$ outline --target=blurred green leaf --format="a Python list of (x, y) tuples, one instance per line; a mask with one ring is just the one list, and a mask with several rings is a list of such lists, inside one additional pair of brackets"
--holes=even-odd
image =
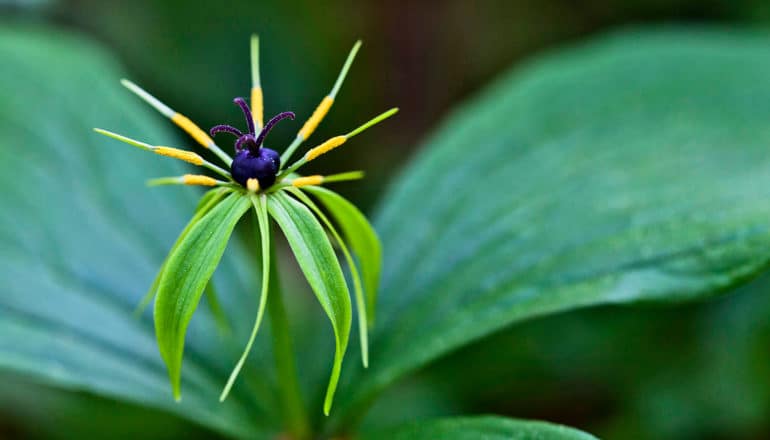
[(322, 307), (330, 319), (335, 337), (335, 351), (333, 367), (324, 402), (324, 412), (328, 416), (341, 371), (343, 357), (347, 348), (352, 317), (352, 311), (348, 289), (338, 261), (324, 230), (308, 208), (290, 197), (281, 190), (268, 197), (268, 209), (271, 216), (279, 226), (286, 238), (298, 263)]
[[(183, 173), (187, 169), (172, 161), (108, 143), (91, 131), (94, 126), (108, 127), (154, 142), (173, 145), (175, 140), (160, 117), (136, 102), (116, 81), (124, 75), (96, 46), (59, 30), (6, 26), (0, 27), (1, 82), (10, 86), (0, 88), (0, 161), (5, 165), (0, 177), (0, 262), (0, 367), (61, 387), (83, 390), (170, 411), (225, 433), (257, 436), (275, 428), (272, 391), (263, 377), (248, 382), (223, 405), (216, 400), (239, 347), (229, 339), (221, 340), (208, 308), (202, 308), (190, 326), (183, 386), (186, 391), (182, 404), (173, 403), (149, 313), (137, 319), (131, 314), (195, 207), (196, 192), (188, 188), (145, 188), (146, 178)], [(238, 243), (232, 243), (215, 276), (219, 290), (227, 293), (223, 306), (233, 321), (236, 338), (247, 333), (256, 310), (252, 261)], [(254, 363), (262, 363), (263, 355), (254, 355)], [(248, 374), (255, 376), (253, 365)]]
[(376, 222), (385, 245), (383, 275), (377, 326), (372, 339), (371, 368), (352, 372), (343, 381), (337, 420), (354, 420), (381, 391), (404, 375), (461, 346), (520, 320), (594, 304), (689, 300), (715, 294), (757, 274), (767, 266), (770, 243), (770, 99), (770, 40), (763, 34), (710, 31), (628, 31), (542, 58), (505, 76), (481, 96), (454, 113), (412, 163), (384, 201)]
[(361, 269), (366, 297), (366, 311), (369, 325), (374, 324), (377, 296), (377, 290), (379, 286), (382, 261), (382, 253), (381, 246), (378, 236), (365, 216), (357, 207), (336, 193), (321, 187), (308, 186), (304, 189), (318, 198), (329, 211), (341, 230), (353, 251), (358, 258)]
[(215, 206), (194, 225), (169, 255), (161, 276), (154, 308), (154, 318), (158, 347), (167, 367), (175, 399), (181, 399), (181, 373), (186, 331), (205, 288), (219, 263), (231, 235), (237, 223), (251, 206), (250, 199), (239, 192), (233, 192)]
[(410, 423), (402, 427), (362, 436), (365, 440), (412, 440), (435, 439), (470, 440), (484, 439), (489, 440), (590, 440), (596, 438), (588, 434), (568, 427), (543, 422), (508, 419), (500, 417), (482, 416), (480, 417), (471, 417), (436, 419)]
[[(770, 411), (770, 332), (770, 273), (765, 272), (761, 277), (739, 288), (732, 294), (706, 301), (673, 307), (602, 307), (530, 321), (453, 353), (418, 376), (447, 401), (455, 403), (454, 413), (489, 411), (529, 418), (549, 415), (549, 420), (570, 422), (603, 438), (629, 438), (638, 439), (761, 438), (767, 430), (767, 415)], [(377, 404), (398, 403), (395, 396), (384, 396)], [(374, 410), (367, 420), (367, 425), (376, 420)]]

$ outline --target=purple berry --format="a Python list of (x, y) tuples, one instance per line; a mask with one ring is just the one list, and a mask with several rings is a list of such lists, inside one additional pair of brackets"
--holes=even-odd
[(231, 171), (233, 179), (246, 188), (247, 182), (250, 178), (255, 178), (259, 181), (260, 188), (265, 189), (275, 184), (276, 176), (280, 168), (280, 155), (275, 151), (264, 147), (257, 150), (255, 155), (248, 147), (241, 150), (236, 154), (231, 166)]

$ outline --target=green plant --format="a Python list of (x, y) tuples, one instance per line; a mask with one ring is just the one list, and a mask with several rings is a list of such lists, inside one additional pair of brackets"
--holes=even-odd
[[(286, 386), (266, 344), (257, 344), (243, 371), (243, 382), (222, 405), (218, 403), (222, 382), (239, 351), (231, 341), (248, 339), (256, 307), (254, 264), (238, 240), (233, 240), (213, 279), (235, 336), (219, 335), (214, 304), (209, 298), (190, 324), (180, 404), (170, 399), (163, 364), (157, 354), (151, 321), (130, 316), (138, 291), (152, 279), (165, 251), (193, 205), (193, 193), (132, 192), (148, 173), (181, 174), (182, 167), (102, 146), (84, 130), (95, 124), (169, 143), (172, 138), (155, 119), (111, 84), (118, 73), (97, 48), (75, 38), (52, 38), (48, 32), (5, 29), (0, 32), (0, 53), (11, 62), (0, 77), (17, 85), (16, 91), (2, 90), (0, 133), (4, 144), (0, 157), (13, 165), (3, 176), (2, 246), (4, 291), (0, 299), (0, 366), (56, 384), (163, 408), (232, 436), (260, 437), (288, 430), (304, 436), (304, 426), (321, 436), (353, 431), (373, 401), (399, 379), (434, 360), (517, 321), (591, 305), (690, 300), (716, 294), (758, 274), (767, 267), (770, 239), (766, 142), (769, 87), (759, 80), (770, 73), (765, 36), (711, 31), (632, 31), (542, 58), (498, 81), (491, 89), (450, 117), (402, 174), (383, 200), (374, 222), (383, 244), (383, 271), (368, 370), (352, 364), (343, 371), (334, 409), (328, 418), (310, 415), (300, 423), (281, 405), (276, 388)], [(359, 433), (363, 438), (500, 437), (590, 438), (587, 434), (543, 423), (481, 417), (437, 420)], [(324, 379), (308, 368), (318, 356), (311, 350), (300, 351), (304, 382), (297, 385), (313, 403)], [(43, 99), (49, 103), (48, 114), (60, 115), (37, 127), (29, 116)], [(324, 330), (311, 321), (306, 326), (298, 342)], [(86, 89), (92, 104), (78, 105)], [(55, 74), (39, 66), (58, 65)]]
[[(364, 174), (356, 171), (327, 176), (300, 176), (296, 172), (307, 163), (345, 143), (349, 139), (396, 113), (395, 108), (381, 114), (345, 135), (336, 136), (309, 150), (298, 160), (289, 166), (288, 161), (297, 148), (310, 137), (331, 107), (361, 43), (354, 45), (331, 91), (301, 128), (293, 141), (282, 155), (264, 145), (267, 135), (279, 120), (296, 117), (292, 112), (284, 112), (263, 123), (263, 97), (259, 69), (259, 39), (253, 35), (251, 42), (253, 113), (243, 98), (235, 98), (233, 102), (242, 109), (249, 130), (245, 133), (230, 125), (217, 125), (211, 129), (211, 136), (223, 132), (236, 135), (235, 157), (231, 158), (197, 125), (130, 81), (122, 81), (127, 88), (187, 132), (203, 147), (212, 151), (231, 171), (224, 170), (193, 152), (171, 147), (150, 145), (100, 128), (96, 132), (144, 150), (207, 168), (224, 177), (224, 181), (201, 175), (155, 178), (149, 185), (196, 185), (216, 187), (202, 196), (192, 218), (180, 235), (141, 304), (138, 312), (155, 297), (154, 320), (159, 349), (168, 369), (175, 400), (181, 400), (180, 382), (186, 330), (220, 260), (235, 226), (252, 206), (256, 216), (257, 236), (262, 248), (262, 285), (258, 310), (249, 340), (220, 397), (224, 401), (245, 362), (259, 329), (268, 301), (268, 293), (282, 295), (277, 279), (270, 281), (273, 261), (270, 218), (274, 220), (283, 232), (310, 285), (331, 322), (335, 340), (334, 363), (323, 406), (325, 415), (329, 414), (348, 342), (352, 317), (350, 294), (327, 234), (334, 238), (349, 266), (357, 306), (362, 362), (365, 368), (368, 364), (367, 316), (373, 317), (381, 262), (380, 244), (374, 231), (364, 216), (356, 207), (334, 192), (322, 188), (321, 184), (360, 179)], [(306, 431), (299, 389), (293, 376), (295, 370), (287, 321), (281, 306), (273, 307), (274, 343), (286, 345), (287, 350), (276, 350), (276, 364), (279, 371), (284, 370), (282, 389), (289, 393), (284, 399), (286, 412), (297, 416), (296, 436), (304, 436)], [(345, 241), (330, 220), (308, 194), (314, 195), (335, 220), (345, 236)], [(220, 303), (212, 287), (207, 290), (212, 304)], [(346, 241), (356, 254), (359, 263), (355, 263)], [(366, 280), (366, 301), (362, 278)]]

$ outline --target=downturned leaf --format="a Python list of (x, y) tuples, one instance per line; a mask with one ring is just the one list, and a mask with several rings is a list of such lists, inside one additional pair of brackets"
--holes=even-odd
[(159, 349), (167, 367), (175, 399), (181, 399), (180, 380), (186, 330), (203, 292), (223, 254), (230, 236), (239, 219), (247, 212), (251, 203), (247, 197), (240, 193), (232, 193), (213, 208), (196, 223), (168, 257), (159, 284), (154, 310), (154, 318)]
[(358, 270), (351, 254), (346, 244), (334, 226), (316, 204), (305, 194), (298, 188), (289, 187), (287, 189), (314, 212), (326, 227), (339, 246), (346, 260), (351, 272), (351, 276), (353, 283), (358, 318), (362, 363), (365, 368), (368, 367), (368, 329), (366, 311), (366, 302), (364, 298), (362, 283)]
[(578, 430), (564, 426), (544, 422), (519, 420), (490, 416), (464, 417), (429, 420), (406, 424), (400, 427), (362, 436), (362, 440), (417, 440), (434, 439), (475, 440), (479, 439), (490, 440), (597, 440), (594, 436)]
[(308, 192), (314, 195), (326, 208), (337, 223), (350, 247), (358, 258), (361, 269), (366, 297), (366, 312), (369, 326), (374, 325), (376, 314), (377, 291), (379, 287), (382, 258), (381, 244), (376, 232), (362, 212), (354, 205), (338, 194), (325, 188), (313, 186), (303, 187)]
[(335, 352), (332, 371), (324, 402), (324, 413), (328, 416), (340, 374), (343, 358), (347, 347), (352, 317), (352, 309), (347, 286), (340, 265), (324, 230), (309, 209), (284, 193), (280, 191), (268, 196), (268, 211), (285, 235), (298, 263), (320, 303), (331, 322), (335, 338)]
[(762, 33), (669, 30), (625, 32), (545, 56), (508, 74), (472, 102), (455, 111), (423, 149), (384, 200), (375, 221), (384, 244), (383, 275), (370, 369), (349, 369), (336, 417), (354, 419), (389, 384), (451, 351), (518, 321), (581, 307), (649, 301), (668, 302), (698, 299), (723, 292), (767, 269), (770, 256), (770, 81), (770, 38)]

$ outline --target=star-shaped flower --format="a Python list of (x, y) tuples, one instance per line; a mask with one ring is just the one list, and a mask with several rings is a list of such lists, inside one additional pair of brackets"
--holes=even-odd
[[(352, 309), (349, 290), (328, 236), (336, 242), (349, 268), (357, 311), (363, 364), (368, 365), (367, 328), (373, 320), (381, 257), (379, 240), (363, 214), (353, 205), (339, 195), (320, 186), (327, 183), (360, 179), (364, 173), (356, 171), (329, 175), (300, 176), (297, 172), (304, 164), (338, 147), (363, 131), (396, 113), (396, 107), (379, 115), (347, 134), (334, 137), (309, 150), (300, 158), (287, 166), (293, 154), (312, 134), (330, 109), (360, 46), (360, 41), (354, 45), (331, 91), (321, 102), (282, 154), (264, 145), (268, 132), (281, 120), (295, 118), (293, 112), (281, 112), (263, 125), (263, 97), (259, 73), (258, 38), (252, 37), (252, 74), (251, 109), (243, 98), (234, 98), (246, 118), (246, 131), (227, 125), (216, 125), (208, 134), (191, 121), (130, 81), (122, 79), (122, 84), (172, 121), (220, 159), (226, 168), (211, 163), (195, 152), (141, 142), (103, 129), (94, 129), (99, 133), (151, 152), (181, 160), (214, 171), (220, 178), (197, 174), (152, 179), (150, 185), (177, 184), (215, 187), (203, 195), (193, 217), (177, 239), (142, 304), (146, 305), (154, 298), (154, 318), (159, 349), (168, 370), (174, 397), (180, 399), (181, 366), (187, 326), (221, 258), (230, 235), (240, 219), (253, 208), (256, 216), (262, 253), (262, 285), (254, 327), (241, 357), (235, 366), (222, 392), (221, 400), (225, 399), (246, 359), (255, 338), (265, 311), (271, 283), (272, 264), (271, 218), (283, 232), (306, 278), (331, 322), (336, 342), (333, 366), (324, 404), (324, 412), (328, 415), (339, 377), (352, 321)], [(211, 138), (221, 132), (235, 135), (234, 159), (222, 150)], [(330, 219), (313, 198), (330, 213)]]

